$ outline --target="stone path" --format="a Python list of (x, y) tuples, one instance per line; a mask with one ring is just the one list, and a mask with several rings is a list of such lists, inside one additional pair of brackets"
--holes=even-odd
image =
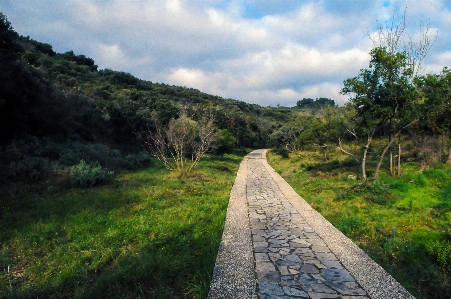
[(360, 249), (307, 204), (266, 162), (266, 150), (257, 150), (247, 156), (242, 162), (231, 194), (223, 236), (210, 289), (209, 298), (339, 298), (413, 298), (407, 291)]

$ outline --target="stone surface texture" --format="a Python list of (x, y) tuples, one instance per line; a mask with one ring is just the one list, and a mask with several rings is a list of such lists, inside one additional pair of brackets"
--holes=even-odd
[(414, 298), (406, 290), (350, 240), (334, 227), (297, 194), (269, 165), (266, 160), (266, 150), (257, 150), (246, 156), (241, 165), (231, 194), (223, 237), (217, 259), (210, 291), (208, 298), (274, 298)]

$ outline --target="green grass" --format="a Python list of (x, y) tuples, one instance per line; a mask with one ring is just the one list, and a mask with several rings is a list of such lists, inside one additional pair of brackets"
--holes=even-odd
[(268, 154), (269, 162), (301, 196), (334, 225), (349, 237), (392, 275), (417, 298), (451, 298), (451, 167), (438, 164), (422, 172), (419, 163), (412, 162), (403, 164), (401, 177), (388, 177), (386, 168), (381, 170), (380, 181), (376, 184), (364, 183), (355, 177), (359, 166), (346, 156), (336, 153), (330, 155), (330, 160), (325, 162), (319, 153), (304, 151), (286, 158), (270, 153)]
[(223, 158), (212, 156), (200, 163), (194, 172), (186, 174), (171, 173), (162, 167), (156, 167), (118, 174), (110, 184), (87, 189), (72, 189), (52, 195), (40, 186), (20, 186), (20, 191), (4, 188), (0, 203), (0, 298), (203, 298), (207, 295), (218, 247), (221, 239), (229, 195), (242, 155), (227, 155)]

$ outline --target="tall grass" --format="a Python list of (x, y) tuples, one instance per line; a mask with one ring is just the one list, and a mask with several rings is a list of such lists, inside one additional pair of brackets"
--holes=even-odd
[(356, 164), (346, 156), (336, 153), (330, 154), (330, 161), (324, 161), (319, 153), (311, 151), (304, 151), (286, 158), (269, 153), (269, 162), (301, 196), (334, 225), (349, 237), (392, 275), (417, 298), (451, 298), (451, 167), (438, 163), (423, 172), (420, 163), (414, 162), (404, 163), (402, 177), (389, 177), (387, 169), (382, 169), (379, 182), (375, 184), (362, 182), (356, 176)]
[(31, 186), (19, 191), (2, 189), (0, 224), (0, 298), (202, 298), (206, 297), (222, 232), (229, 195), (242, 155), (226, 155), (222, 158), (213, 156), (200, 163), (198, 169), (190, 174), (170, 173), (162, 166), (118, 174), (111, 184), (85, 189), (72, 189), (51, 194), (37, 186)]

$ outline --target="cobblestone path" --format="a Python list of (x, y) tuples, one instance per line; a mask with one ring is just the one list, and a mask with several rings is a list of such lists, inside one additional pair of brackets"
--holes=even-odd
[(338, 260), (325, 243), (300, 215), (286, 198), (259, 159), (253, 159), (248, 162), (248, 170), (247, 195), (252, 236), (258, 285), (258, 293), (262, 299), (269, 298), (338, 298), (339, 294), (343, 298), (367, 298), (366, 293)]
[(353, 243), (337, 230), (302, 199), (294, 191), (266, 162), (264, 150), (258, 150), (248, 155), (241, 165), (230, 200), (222, 244), (219, 253), (208, 298), (288, 298), (356, 298), (414, 298)]

